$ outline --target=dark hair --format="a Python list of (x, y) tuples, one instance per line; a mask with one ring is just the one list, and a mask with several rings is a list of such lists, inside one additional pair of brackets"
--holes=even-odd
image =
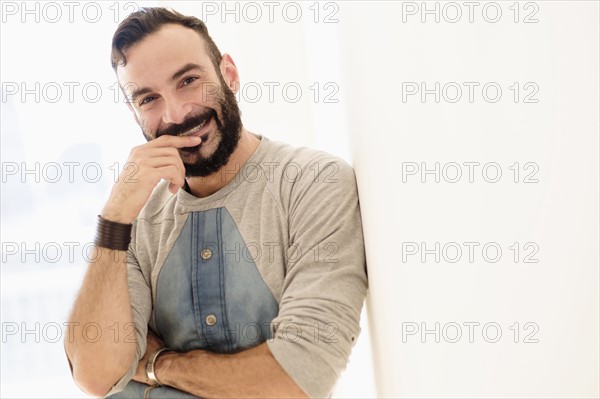
[(127, 61), (124, 53), (128, 48), (144, 39), (146, 36), (159, 30), (163, 25), (171, 23), (180, 25), (194, 30), (199, 33), (206, 43), (207, 51), (218, 73), (220, 63), (222, 56), (218, 48), (210, 36), (207, 28), (203, 21), (193, 16), (186, 16), (175, 11), (160, 7), (144, 7), (131, 14), (120, 23), (113, 36), (111, 54), (111, 64), (115, 72), (119, 65), (122, 66), (126, 65)]

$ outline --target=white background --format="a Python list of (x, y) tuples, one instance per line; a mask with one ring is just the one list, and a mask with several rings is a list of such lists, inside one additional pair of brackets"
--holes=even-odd
[[(203, 18), (221, 51), (232, 54), (243, 80), (240, 101), (245, 126), (251, 131), (294, 144), (323, 149), (346, 159), (355, 166), (360, 193), (370, 280), (368, 307), (362, 319), (363, 332), (336, 390), (335, 397), (599, 397), (598, 200), (599, 2), (593, 1), (479, 2), (347, 2), (244, 3), (236, 2), (168, 2), (175, 10)], [(93, 239), (95, 219), (107, 196), (118, 163), (122, 166), (131, 147), (145, 141), (118, 93), (109, 60), (110, 40), (118, 22), (139, 5), (162, 5), (166, 2), (73, 2), (71, 16), (65, 2), (3, 2), (1, 35), (2, 277), (1, 287), (2, 311), (1, 397), (82, 397), (71, 380), (59, 335), (86, 264), (81, 249)], [(475, 243), (471, 262), (465, 242)], [(475, 163), (472, 182), (466, 164)], [(269, 99), (269, 85), (278, 84)], [(503, 251), (496, 261), (494, 247)], [(470, 340), (468, 322), (475, 327)]]

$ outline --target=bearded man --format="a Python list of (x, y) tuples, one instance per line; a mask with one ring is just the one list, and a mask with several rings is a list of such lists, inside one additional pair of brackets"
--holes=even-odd
[[(131, 111), (148, 142), (131, 150), (127, 166), (114, 186), (100, 216), (93, 255), (72, 310), (65, 348), (75, 382), (90, 395), (119, 398), (208, 397), (329, 397), (360, 331), (359, 321), (367, 284), (362, 228), (354, 171), (345, 161), (320, 151), (292, 147), (244, 129), (235, 96), (239, 86), (239, 73), (230, 54), (221, 55), (201, 20), (162, 8), (143, 8), (124, 19), (113, 36), (111, 61)], [(99, 333), (91, 340), (88, 325), (96, 326)]]

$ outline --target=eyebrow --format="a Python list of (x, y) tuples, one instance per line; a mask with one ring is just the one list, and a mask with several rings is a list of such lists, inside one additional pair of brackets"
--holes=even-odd
[[(202, 72), (206, 71), (205, 67), (201, 65), (193, 63), (188, 63), (175, 72), (171, 77), (171, 81), (176, 80), (186, 73), (193, 70), (198, 70)], [(135, 102), (136, 98), (141, 96), (152, 92), (153, 90), (147, 86), (143, 88), (139, 88), (133, 91), (130, 96), (131, 102)]]

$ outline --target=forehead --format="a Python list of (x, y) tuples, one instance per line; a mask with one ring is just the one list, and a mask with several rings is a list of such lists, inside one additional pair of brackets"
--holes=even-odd
[(184, 65), (191, 63), (202, 65), (208, 71), (212, 70), (210, 59), (206, 51), (205, 42), (197, 31), (175, 24), (166, 24), (157, 31), (147, 36), (139, 42), (133, 45), (124, 52), (127, 60), (126, 65), (117, 67), (117, 76), (120, 83), (127, 91), (131, 91), (128, 87), (138, 86), (136, 87), (156, 86), (168, 82), (173, 73)]

